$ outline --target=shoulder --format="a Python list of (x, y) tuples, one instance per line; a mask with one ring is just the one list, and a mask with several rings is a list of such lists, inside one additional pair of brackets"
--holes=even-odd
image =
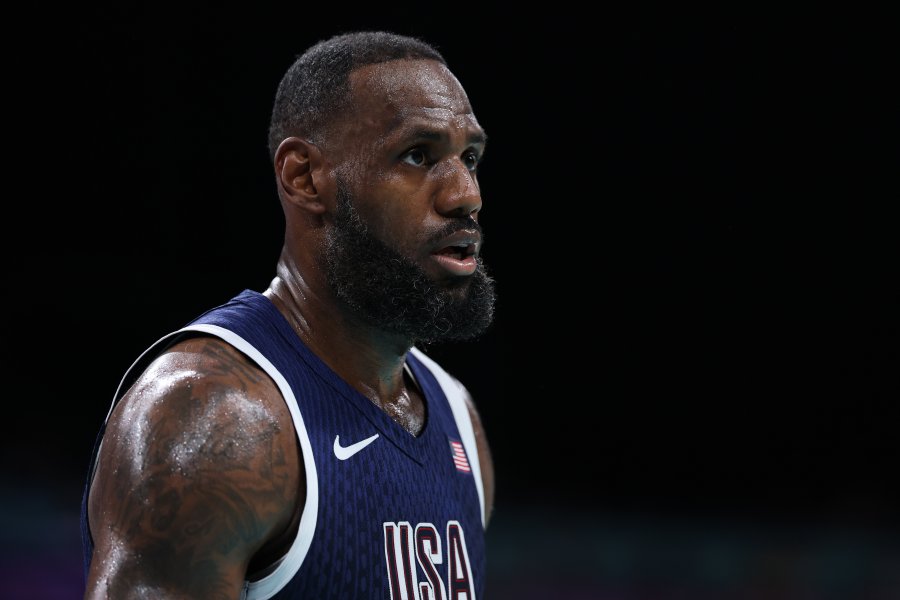
[(431, 371), (449, 397), (451, 390), (456, 399), (450, 399), (451, 405), (461, 400), (472, 426), (472, 432), (477, 451), (484, 495), (484, 508), (485, 526), (489, 520), (494, 506), (495, 478), (493, 460), (491, 450), (486, 431), (475, 401), (468, 389), (457, 377), (451, 374), (435, 361), (420, 350), (414, 347), (410, 352)]
[(450, 373), (434, 359), (423, 351), (416, 347), (412, 347), (408, 353), (413, 356), (429, 370), (443, 387), (458, 388), (463, 394), (468, 394), (465, 387), (459, 379)]
[(484, 523), (486, 528), (493, 511), (495, 494), (495, 479), (494, 466), (490, 443), (479, 412), (472, 396), (463, 385), (459, 383), (472, 426), (475, 444), (476, 444), (484, 494)]
[(152, 421), (159, 426), (170, 425), (173, 435), (189, 435), (194, 442), (217, 437), (227, 432), (239, 440), (277, 432), (291, 422), (289, 412), (274, 381), (257, 365), (244, 354), (223, 340), (212, 336), (197, 336), (178, 342), (155, 359), (138, 377), (111, 414), (110, 427), (135, 428), (135, 433), (142, 433), (143, 422)]
[(103, 444), (124, 445), (129, 452), (141, 452), (141, 466), (143, 470), (161, 467), (173, 469), (185, 476), (214, 474), (236, 478), (259, 476), (254, 462), (277, 461), (276, 450), (295, 447), (295, 436), (290, 413), (275, 382), (247, 356), (221, 339), (210, 336), (198, 336), (176, 343), (153, 361), (136, 380), (111, 413)]
[[(197, 337), (178, 342), (154, 360), (130, 387), (110, 415), (89, 500), (91, 530), (98, 553), (114, 552), (115, 560), (93, 561), (111, 571), (105, 575), (110, 582), (126, 576), (143, 577), (150, 572), (163, 579), (196, 567), (197, 578), (223, 579), (238, 586), (253, 555), (288, 527), (299, 501), (300, 465), (291, 418), (277, 386), (266, 373), (238, 350), (215, 337)], [(189, 576), (178, 584), (189, 586)]]
[(478, 426), (480, 426), (480, 418), (477, 412), (474, 399), (469, 391), (459, 378), (449, 372), (435, 360), (417, 348), (413, 347), (409, 352), (414, 356), (429, 370), (447, 394), (454, 397), (450, 400), (457, 399), (462, 399), (471, 416), (476, 421)]

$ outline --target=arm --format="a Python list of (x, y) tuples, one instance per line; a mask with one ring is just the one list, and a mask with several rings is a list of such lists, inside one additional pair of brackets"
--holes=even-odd
[(249, 563), (255, 555), (272, 550), (271, 544), (291, 527), (302, 500), (300, 458), (290, 414), (274, 381), (242, 354), (219, 339), (203, 337), (179, 342), (150, 365), (118, 404), (110, 416), (89, 498), (89, 520), (95, 547), (84, 598), (204, 598), (239, 598)]
[(465, 395), (466, 403), (473, 427), (477, 449), (485, 499), (485, 528), (487, 528), (494, 506), (494, 499), (495, 483), (493, 462), (489, 444), (483, 426), (479, 413), (470, 394), (466, 390)]

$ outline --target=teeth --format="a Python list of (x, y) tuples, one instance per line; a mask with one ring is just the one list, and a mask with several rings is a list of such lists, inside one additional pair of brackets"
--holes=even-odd
[(475, 249), (476, 247), (474, 243), (470, 241), (462, 241), (458, 242), (452, 243), (444, 247), (440, 252), (449, 254), (451, 253), (460, 255), (460, 257), (464, 257), (475, 254)]

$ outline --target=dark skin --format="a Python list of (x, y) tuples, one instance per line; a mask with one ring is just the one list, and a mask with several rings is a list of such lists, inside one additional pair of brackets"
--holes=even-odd
[[(219, 339), (200, 337), (180, 342), (159, 356), (124, 396), (110, 416), (89, 500), (89, 515), (95, 547), (85, 598), (238, 598), (246, 576), (286, 552), (297, 529), (305, 497), (303, 464), (289, 411), (277, 386), (253, 361)], [(350, 75), (354, 109), (319, 147), (301, 138), (284, 139), (275, 156), (275, 176), (286, 222), (285, 241), (274, 279), (264, 294), (274, 303), (306, 345), (347, 382), (382, 409), (413, 436), (426, 426), (424, 398), (402, 369), (413, 340), (361, 320), (333, 295), (320, 264), (337, 204), (338, 177), (351, 187), (358, 212), (377, 237), (416, 261), (434, 281), (464, 295), (467, 263), (440, 254), (424, 233), (462, 215), (476, 218), (482, 202), (474, 167), (483, 150), (484, 136), (461, 85), (445, 66), (431, 60), (399, 60), (359, 68)], [(473, 421), (489, 518), (494, 496), (494, 475), (490, 451), (478, 414), (470, 398), (468, 404)]]

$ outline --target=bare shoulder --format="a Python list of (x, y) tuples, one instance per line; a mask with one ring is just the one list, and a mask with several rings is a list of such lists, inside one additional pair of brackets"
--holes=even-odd
[(488, 523), (494, 507), (495, 479), (493, 460), (490, 446), (481, 417), (471, 393), (460, 383), (460, 387), (463, 391), (466, 404), (471, 421), (479, 456), (479, 461), (485, 497), (485, 527)]
[(123, 397), (110, 416), (89, 498), (89, 516), (95, 548), (86, 597), (129, 597), (141, 588), (155, 597), (237, 597), (251, 559), (287, 529), (299, 503), (300, 461), (290, 414), (278, 388), (268, 375), (239, 351), (218, 338), (200, 337), (179, 342), (154, 361)]

